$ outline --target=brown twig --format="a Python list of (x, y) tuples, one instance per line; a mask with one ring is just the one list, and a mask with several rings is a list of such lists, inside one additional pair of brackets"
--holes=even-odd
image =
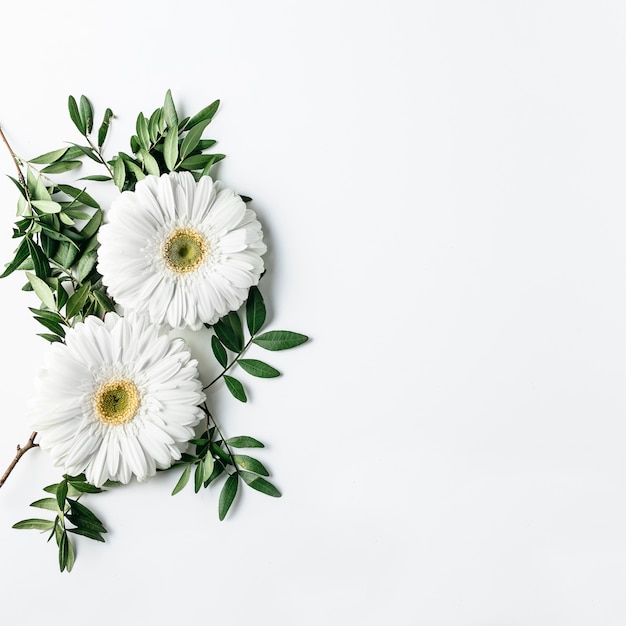
[(0, 136), (5, 144), (13, 160), (15, 165), (18, 172), (18, 178), (23, 187), (26, 187), (26, 183), (20, 167), (19, 160), (7, 140), (0, 126)]
[(17, 453), (5, 472), (0, 479), (0, 487), (2, 487), (5, 482), (21, 458), (26, 452), (32, 448), (40, 446), (36, 443), (34, 441), (37, 435), (37, 432), (33, 432), (30, 437), (26, 445), (22, 447), (18, 444), (17, 447)]

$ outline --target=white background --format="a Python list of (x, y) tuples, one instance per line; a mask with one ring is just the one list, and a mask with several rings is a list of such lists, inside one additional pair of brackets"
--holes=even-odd
[[(228, 434), (255, 435), (269, 444), (261, 455), (285, 497), (277, 501), (246, 489), (227, 522), (217, 521), (217, 490), (169, 496), (177, 476), (168, 474), (88, 500), (111, 530), (106, 545), (80, 540), (74, 573), (57, 572), (55, 549), (34, 531), (11, 531), (11, 524), (36, 512), (28, 507), (59, 474), (42, 451), (29, 452), (0, 492), (0, 624), (86, 622), (94, 625), (198, 623), (285, 625), (393, 624), (398, 626), (623, 625), (626, 621), (626, 244), (626, 5), (619, 0), (387, 1), (74, 2), (30, 1), (2, 8), (0, 122), (18, 154), (28, 158), (79, 139), (66, 113), (67, 94), (88, 94), (99, 117), (108, 105), (117, 113), (108, 151), (125, 150), (137, 113), (159, 107), (169, 87), (184, 114), (192, 114), (218, 97), (224, 103), (209, 132), (229, 158), (218, 169), (225, 183), (252, 197), (271, 248), (265, 289), (273, 326), (311, 334), (312, 343), (297, 350), (267, 356), (285, 375), (273, 381), (246, 381), (252, 399), (245, 407), (221, 392), (210, 397)], [(3, 466), (30, 434), (24, 406), (46, 345), (26, 307), (36, 302), (16, 275), (0, 282), (2, 413), (0, 427), (0, 458)], [(7, 178), (0, 181), (0, 259), (10, 260), (16, 190)], [(206, 336), (193, 344), (200, 359), (209, 354)], [(1, 171), (12, 173), (12, 162), (2, 150)]]

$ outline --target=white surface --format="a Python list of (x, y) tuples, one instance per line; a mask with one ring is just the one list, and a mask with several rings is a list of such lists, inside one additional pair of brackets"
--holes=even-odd
[[(79, 618), (94, 624), (172, 624), (189, 617), (204, 623), (279, 625), (619, 625), (626, 623), (626, 464), (625, 459), (626, 229), (626, 5), (619, 1), (428, 2), (335, 0), (311, 3), (267, 2), (33, 2), (6, 5), (2, 13), (0, 122), (19, 153), (29, 158), (77, 137), (66, 114), (66, 95), (87, 93), (100, 115), (108, 105), (117, 113), (109, 149), (124, 149), (138, 111), (152, 112), (169, 86), (184, 113), (193, 113), (219, 96), (224, 104), (211, 132), (228, 158), (219, 171), (225, 182), (254, 197), (272, 249), (268, 259), (272, 327), (298, 330), (314, 337), (309, 346), (268, 359), (285, 373), (280, 380), (248, 383), (253, 401), (241, 407), (224, 395), (212, 398), (228, 433), (256, 435), (270, 444), (262, 454), (285, 496), (277, 502), (247, 489), (228, 522), (217, 522), (217, 491), (170, 497), (174, 474), (89, 500), (111, 529), (107, 545), (80, 543), (76, 568), (70, 576), (58, 574), (53, 547), (33, 532), (12, 531), (10, 524), (31, 514), (28, 505), (58, 474), (42, 453), (30, 452), (0, 493), (0, 623), (62, 623)], [(46, 348), (26, 308), (34, 302), (14, 277), (0, 282), (3, 400), (0, 453), (3, 465), (29, 434), (23, 403), (31, 390), (32, 370)], [(7, 261), (15, 243), (9, 239), (16, 194), (10, 181), (0, 180), (0, 257)], [(11, 173), (11, 161), (1, 152), (1, 170)]]

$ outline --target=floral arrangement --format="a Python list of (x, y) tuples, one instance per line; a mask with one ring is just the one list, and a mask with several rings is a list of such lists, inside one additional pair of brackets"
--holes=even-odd
[[(29, 506), (48, 511), (51, 518), (29, 518), (14, 524), (14, 528), (40, 530), (57, 543), (60, 571), (71, 571), (75, 561), (74, 539), (78, 536), (102, 542), (107, 531), (101, 520), (85, 505), (84, 498), (135, 479), (141, 483), (159, 471), (177, 471), (181, 474), (171, 494), (179, 493), (191, 481), (195, 491), (221, 484), (217, 516), (224, 520), (242, 483), (271, 497), (281, 496), (261, 461), (240, 451), (265, 446), (252, 436), (226, 436), (207, 403), (206, 390), (220, 383), (240, 402), (247, 402), (245, 386), (233, 374), (236, 367), (253, 377), (274, 378), (281, 373), (263, 360), (246, 357), (251, 347), (277, 352), (306, 343), (306, 335), (283, 330), (264, 330), (267, 310), (258, 284), (265, 272), (263, 230), (247, 196), (240, 195), (213, 178), (210, 171), (225, 155), (208, 152), (216, 142), (202, 137), (220, 105), (217, 100), (190, 118), (180, 119), (169, 90), (163, 105), (147, 117), (139, 113), (129, 153), (120, 152), (106, 159), (103, 149), (114, 113), (107, 108), (96, 134), (92, 104), (85, 96), (68, 98), (69, 115), (83, 139), (27, 161), (15, 155), (1, 128), (0, 134), (17, 168), (18, 216), (12, 236), (20, 242), (0, 278), (24, 270), (27, 281), (22, 289), (33, 292), (40, 302), (30, 310), (44, 331), (39, 335), (51, 343), (36, 381), (36, 394), (28, 410), (33, 432), (0, 479), (1, 488), (26, 451), (40, 446), (64, 472), (58, 482), (44, 487), (46, 495)], [(204, 382), (186, 343), (172, 331), (183, 328), (205, 332), (219, 374)], [(91, 187), (113, 183), (121, 193), (104, 211)], [(102, 172), (79, 178), (71, 184), (59, 181), (86, 162), (95, 162)]]

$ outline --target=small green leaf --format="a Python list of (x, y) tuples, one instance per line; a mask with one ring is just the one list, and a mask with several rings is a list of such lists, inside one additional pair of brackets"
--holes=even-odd
[(97, 253), (95, 250), (91, 250), (80, 258), (76, 265), (77, 277), (79, 281), (83, 281), (91, 272), (96, 265), (97, 257)]
[(48, 214), (53, 214), (58, 213), (62, 210), (62, 206), (58, 202), (45, 200), (34, 200), (32, 202), (33, 206), (43, 213)]
[(56, 492), (56, 500), (58, 504), (59, 509), (62, 510), (64, 509), (66, 499), (68, 491), (68, 484), (65, 480), (60, 483), (58, 488)]
[(184, 160), (197, 146), (205, 129), (209, 122), (207, 121), (203, 121), (192, 127), (190, 129), (183, 140), (180, 150), (180, 161)]
[(87, 206), (98, 209), (99, 205), (97, 201), (88, 194), (85, 189), (79, 189), (75, 187), (68, 185), (60, 184), (56, 186), (66, 194), (70, 196), (76, 200)]
[(111, 118), (113, 117), (113, 113), (111, 109), (107, 108), (104, 115), (103, 121), (98, 131), (98, 146), (101, 147), (104, 143), (105, 140), (108, 133)]
[(220, 100), (218, 99), (203, 109), (191, 118), (186, 126), (190, 128), (195, 126), (201, 122), (205, 122), (208, 124), (212, 119), (219, 108)]
[(89, 292), (91, 286), (89, 282), (85, 282), (69, 299), (66, 305), (66, 316), (69, 320), (80, 313), (87, 299)]
[(238, 488), (238, 475), (237, 472), (231, 474), (225, 482), (220, 494), (218, 511), (220, 521), (224, 520), (235, 498)]
[(70, 117), (73, 122), (81, 134), (84, 135), (86, 134), (86, 129), (80, 115), (79, 111), (78, 106), (74, 97), (70, 95), (68, 99), (68, 106)]
[(67, 532), (74, 533), (74, 534), (84, 536), (93, 540), (104, 542), (105, 540), (103, 536), (98, 532), (88, 528), (84, 527), (73, 528), (67, 529)]
[(183, 169), (192, 170), (196, 170), (205, 168), (209, 167), (215, 163), (217, 155), (211, 154), (198, 154), (189, 156), (183, 160), (180, 166)]
[[(71, 520), (76, 526), (87, 527), (102, 533), (107, 533), (106, 529), (98, 517), (89, 509), (76, 500), (67, 499), (71, 509), (73, 518)], [(70, 519), (69, 514), (67, 519)]]
[(251, 487), (260, 492), (273, 497), (281, 497), (279, 490), (271, 483), (265, 479), (250, 472), (241, 469), (240, 474), (244, 481)]
[(178, 132), (177, 127), (174, 127), (169, 130), (164, 142), (164, 149), (163, 153), (166, 166), (170, 171), (174, 171), (178, 158)]
[(37, 530), (46, 531), (51, 530), (54, 526), (54, 522), (49, 520), (39, 519), (33, 518), (20, 521), (13, 525), (12, 528), (17, 529), (33, 529)]
[(264, 444), (256, 439), (248, 436), (239, 436), (230, 438), (225, 442), (230, 446), (236, 448), (263, 448)]
[(254, 359), (239, 359), (238, 364), (249, 374), (256, 377), (265, 378), (272, 378), (280, 376), (280, 372), (271, 366), (262, 361)]
[(86, 176), (79, 179), (77, 180), (87, 180), (91, 181), (104, 182), (112, 180), (111, 176), (101, 175), (88, 175), (90, 176)]
[(264, 476), (269, 476), (269, 472), (267, 470), (261, 462), (247, 455), (234, 455), (234, 459), (237, 464), (244, 469)]
[(199, 461), (196, 465), (194, 477), (194, 487), (195, 493), (198, 493), (203, 484), (204, 478), (203, 463)]
[(241, 382), (234, 378), (228, 375), (224, 375), (224, 380), (228, 389), (235, 398), (244, 403), (247, 402), (247, 399), (245, 391)]
[(76, 247), (70, 243), (66, 242), (61, 242), (53, 259), (58, 262), (61, 266), (67, 269), (71, 268), (74, 261), (77, 255), (78, 251)]
[(29, 235), (25, 239), (35, 272), (38, 277), (44, 279), (48, 277), (50, 271), (48, 258), (38, 244), (31, 239)]
[(218, 362), (223, 368), (227, 368), (227, 354), (225, 349), (223, 345), (217, 337), (214, 334), (211, 338), (211, 344), (212, 350)]
[(137, 119), (136, 126), (137, 134), (141, 145), (147, 152), (150, 148), (150, 136), (149, 132), (148, 123), (143, 113), (140, 113)]
[(167, 125), (168, 129), (171, 129), (178, 126), (178, 117), (172, 97), (171, 90), (168, 89), (166, 93), (164, 105), (164, 118)]
[(34, 164), (50, 164), (55, 162), (64, 156), (68, 149), (67, 147), (59, 149), (41, 155), (35, 158), (30, 160), (29, 163)]
[(263, 298), (259, 290), (256, 286), (251, 286), (246, 304), (246, 318), (248, 329), (251, 335), (256, 335), (262, 327), (265, 322), (266, 316), (266, 309)]
[(52, 310), (56, 310), (56, 304), (53, 293), (45, 281), (27, 271), (26, 275), (30, 284), (38, 297), (46, 307)]
[(93, 110), (91, 105), (88, 99), (83, 95), (81, 95), (80, 100), (80, 108), (79, 113), (87, 134), (91, 132), (93, 127)]
[(24, 261), (28, 258), (30, 254), (28, 244), (29, 237), (25, 237), (20, 243), (16, 251), (15, 256), (12, 262), (8, 264), (5, 270), (0, 276), (0, 278), (6, 277), (19, 268)]
[(82, 493), (100, 493), (104, 490), (93, 485), (85, 480), (78, 480), (69, 478), (68, 482), (77, 492)]
[(306, 336), (295, 332), (280, 330), (266, 332), (252, 340), (254, 343), (267, 350), (274, 351), (289, 349), (305, 343), (309, 338)]
[(67, 546), (67, 550), (66, 571), (71, 572), (75, 563), (75, 553), (72, 542), (67, 534), (66, 535)]
[(63, 173), (75, 169), (81, 165), (81, 161), (75, 160), (68, 161), (60, 161), (47, 166), (41, 170), (41, 173), (46, 174), (54, 174)]
[(203, 471), (204, 473), (203, 478), (203, 482), (207, 480), (212, 475), (214, 468), (214, 463), (215, 465), (214, 459), (210, 452), (207, 452), (203, 462)]
[(158, 164), (155, 158), (143, 148), (139, 150), (138, 156), (142, 160), (145, 169), (148, 174), (158, 176), (160, 175), (160, 169)]
[(237, 312), (233, 311), (220, 319), (214, 326), (214, 330), (221, 341), (226, 347), (234, 352), (240, 352), (244, 346), (244, 338), (241, 320)]
[(122, 191), (125, 182), (126, 172), (124, 162), (122, 158), (119, 157), (115, 159), (113, 166), (114, 182), (117, 187)]
[(191, 471), (191, 464), (187, 464), (183, 472), (175, 486), (173, 490), (171, 495), (175, 495), (184, 489), (188, 482), (190, 477)]
[(68, 538), (67, 533), (63, 530), (58, 541), (58, 555), (60, 571), (62, 572), (66, 569), (68, 562), (68, 554), (69, 550), (68, 545)]
[(58, 503), (56, 498), (44, 498), (34, 502), (29, 505), (32, 507), (39, 508), (48, 510), (59, 511)]
[(85, 225), (80, 232), (84, 239), (88, 239), (94, 236), (98, 230), (102, 222), (103, 214), (101, 210), (97, 210), (90, 219)]
[(37, 336), (39, 336), (43, 338), (47, 341), (51, 343), (60, 342), (58, 343), (63, 343), (63, 339), (57, 335), (55, 335), (47, 333), (37, 333)]

